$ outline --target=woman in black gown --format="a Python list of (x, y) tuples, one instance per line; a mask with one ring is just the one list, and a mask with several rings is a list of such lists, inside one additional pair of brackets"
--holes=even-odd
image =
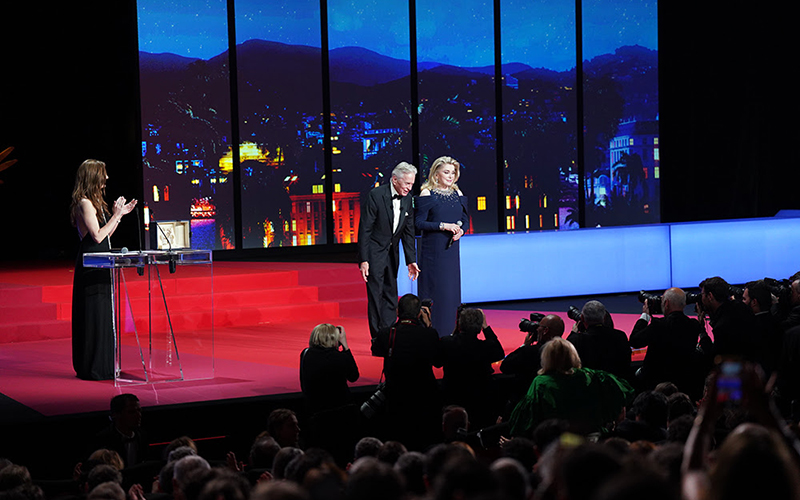
[(460, 163), (451, 157), (443, 156), (433, 161), (427, 181), (423, 185), (415, 206), (415, 224), (422, 234), (418, 246), (418, 263), (422, 271), (419, 276), (418, 295), (421, 299), (429, 299), (433, 300), (432, 315), (433, 326), (441, 336), (451, 335), (455, 326), (457, 309), (461, 302), (460, 292), (461, 288), (460, 269), (459, 240), (468, 228), (469, 222), (466, 197), (461, 193), (456, 183), (460, 176)]
[(114, 375), (114, 361), (113, 316), (111, 296), (111, 275), (109, 269), (83, 268), (83, 257), (85, 253), (107, 251), (111, 249), (109, 238), (115, 231), (122, 217), (133, 210), (136, 204), (135, 199), (127, 203), (124, 197), (117, 198), (110, 214), (104, 198), (107, 177), (105, 162), (90, 159), (83, 162), (77, 172), (71, 207), (71, 221), (78, 231), (80, 245), (74, 272), (72, 306), (72, 344), (73, 366), (78, 378), (89, 380), (103, 380), (112, 379)]

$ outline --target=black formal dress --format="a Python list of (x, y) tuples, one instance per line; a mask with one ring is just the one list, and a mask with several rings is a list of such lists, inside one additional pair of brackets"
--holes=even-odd
[(397, 316), (397, 276), (399, 265), (399, 247), (402, 240), (406, 264), (416, 263), (416, 256), (411, 196), (405, 196), (400, 201), (399, 223), (393, 228), (394, 215), (391, 184), (384, 184), (370, 191), (361, 207), (361, 216), (359, 226), (358, 241), (359, 263), (367, 261), (369, 265), (369, 274), (367, 283), (368, 309), (368, 317), (371, 336), (375, 337), (380, 329), (393, 324)]
[(114, 378), (114, 342), (111, 279), (111, 273), (109, 269), (87, 268), (83, 267), (83, 257), (84, 253), (110, 251), (110, 243), (108, 237), (99, 243), (95, 242), (89, 233), (82, 238), (76, 261), (73, 283), (72, 308), (72, 348), (73, 366), (78, 378), (89, 380), (106, 380)]
[(421, 271), (419, 278), (418, 295), (421, 299), (429, 299), (433, 300), (432, 315), (432, 325), (442, 337), (450, 335), (454, 331), (455, 327), (457, 309), (461, 302), (461, 283), (459, 241), (452, 242), (452, 232), (439, 230), (440, 222), (455, 223), (461, 220), (463, 230), (467, 231), (469, 220), (466, 205), (466, 197), (458, 195), (456, 191), (446, 194), (432, 189), (430, 196), (421, 196), (416, 198), (415, 216), (415, 225), (422, 233), (419, 243), (418, 254), (418, 261)]

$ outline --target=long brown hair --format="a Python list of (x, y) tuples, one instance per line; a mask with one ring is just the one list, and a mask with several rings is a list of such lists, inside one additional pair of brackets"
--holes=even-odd
[(104, 199), (105, 191), (105, 184), (107, 176), (106, 168), (106, 164), (102, 161), (91, 159), (87, 159), (80, 166), (76, 175), (75, 185), (72, 193), (71, 212), (70, 211), (72, 225), (76, 226), (80, 203), (83, 198), (88, 199), (96, 209), (98, 221), (102, 221), (105, 214), (108, 214), (108, 205)]

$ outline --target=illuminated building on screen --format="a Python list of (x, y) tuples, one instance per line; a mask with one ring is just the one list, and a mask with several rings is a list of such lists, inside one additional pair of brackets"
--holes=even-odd
[[(292, 208), (290, 232), (292, 236), (292, 246), (316, 244), (318, 239), (324, 240), (325, 233), (324, 220), (325, 212), (324, 208), (325, 194), (319, 189), (314, 189), (315, 193), (303, 195), (291, 195)], [(337, 243), (352, 243), (357, 241), (358, 226), (360, 219), (360, 195), (356, 192), (333, 192), (333, 210), (334, 238)]]
[(657, 196), (657, 183), (660, 178), (659, 137), (659, 120), (643, 121), (632, 120), (624, 121), (619, 124), (617, 135), (609, 141), (608, 189), (618, 196), (627, 196), (631, 190), (635, 189), (639, 178), (647, 182), (641, 183), (647, 186), (647, 195), (651, 199)]

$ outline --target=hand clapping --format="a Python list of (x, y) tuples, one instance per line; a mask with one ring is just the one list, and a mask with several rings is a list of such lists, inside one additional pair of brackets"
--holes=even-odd
[(137, 199), (132, 199), (130, 202), (126, 203), (126, 199), (124, 197), (120, 197), (115, 200), (113, 207), (114, 214), (118, 214), (121, 216), (125, 215), (131, 212), (137, 203)]

